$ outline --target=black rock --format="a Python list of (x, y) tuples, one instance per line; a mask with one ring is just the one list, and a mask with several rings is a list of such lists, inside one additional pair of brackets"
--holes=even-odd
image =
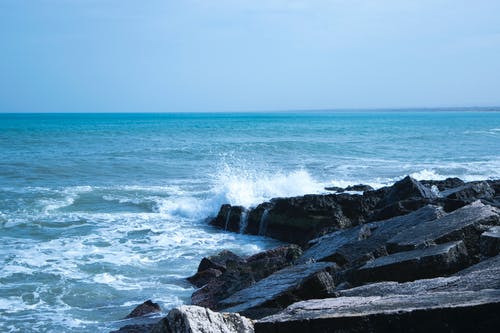
[[(490, 225), (496, 225), (500, 223), (500, 215), (498, 209), (485, 205), (478, 201), (457, 210), (434, 221), (430, 221), (418, 224), (401, 232), (389, 240), (387, 244), (387, 248), (391, 253), (425, 247), (434, 244), (440, 244), (452, 241), (463, 240), (470, 256), (477, 256), (479, 253), (479, 238), (484, 229), (481, 224)], [(477, 261), (477, 259), (471, 257), (472, 261)]]
[(211, 280), (200, 289), (194, 292), (191, 298), (192, 304), (206, 307), (217, 310), (219, 301), (242, 289), (247, 287), (268, 276), (278, 270), (293, 264), (302, 254), (302, 250), (297, 245), (288, 245), (265, 251), (249, 257), (242, 261), (227, 261), (225, 271), (219, 276)]
[(466, 203), (471, 203), (479, 199), (492, 200), (495, 195), (495, 191), (490, 187), (489, 183), (485, 181), (479, 182), (473, 182), (467, 183), (459, 187), (454, 188), (441, 192), (441, 196), (449, 199), (458, 200), (462, 201)]
[(408, 176), (403, 179), (397, 182), (389, 188), (387, 192), (379, 203), (378, 202), (377, 208), (382, 208), (386, 206), (392, 205), (400, 201), (406, 200), (410, 200), (433, 199), (437, 197), (430, 189), (426, 187), (416, 180)]
[(350, 266), (363, 264), (367, 261), (383, 255), (387, 255), (386, 245), (387, 241), (399, 233), (425, 221), (431, 221), (443, 216), (444, 212), (438, 207), (429, 205), (409, 214), (382, 221), (370, 223), (326, 235), (310, 242), (310, 248), (305, 251), (299, 262), (306, 262), (312, 259), (316, 261), (333, 261), (342, 266)]
[(374, 188), (368, 185), (362, 184), (358, 184), (356, 185), (352, 185), (345, 188), (344, 191), (360, 191), (362, 192), (366, 191), (370, 191)]
[(480, 248), (481, 254), (488, 257), (495, 256), (500, 253), (500, 226), (491, 227), (491, 228), (480, 235)]
[(325, 187), (324, 189), (328, 191), (339, 192), (343, 192), (344, 190), (345, 189), (341, 187), (331, 186), (329, 187)]
[(248, 288), (241, 290), (220, 302), (220, 308), (228, 312), (237, 312), (251, 318), (258, 318), (276, 312), (292, 303), (302, 299), (320, 298), (326, 296), (334, 290), (333, 278), (326, 272), (338, 269), (334, 263), (309, 263), (288, 267), (276, 272)]
[(232, 206), (228, 204), (223, 204), (221, 207), (216, 217), (210, 221), (210, 224), (222, 229), (235, 232), (240, 232), (243, 226), (242, 222), (246, 217), (247, 211), (244, 207), (240, 206)]
[(465, 182), (460, 179), (456, 177), (452, 178), (448, 178), (444, 180), (421, 180), (420, 183), (430, 188), (430, 187), (435, 186), (437, 187), (439, 191), (443, 191), (454, 188), (459, 187), (465, 184)]
[(278, 333), (327, 332), (331, 333), (388, 332), (454, 332), (458, 333), (479, 332), (496, 332), (500, 324), (500, 290), (483, 290), (476, 292), (453, 292), (420, 294), (409, 297), (405, 295), (397, 295), (366, 297), (343, 297), (304, 301), (293, 304), (280, 313), (261, 319), (255, 323), (255, 333)]
[(155, 303), (150, 300), (148, 300), (134, 308), (131, 313), (126, 316), (125, 318), (132, 318), (144, 316), (153, 313), (161, 312), (161, 310), (160, 306), (156, 303)]
[(346, 296), (361, 296), (365, 297), (370, 296), (381, 296), (394, 294), (397, 295), (412, 295), (436, 292), (461, 291), (477, 291), (485, 289), (500, 289), (500, 254), (495, 257), (490, 258), (447, 277), (440, 277), (429, 279), (423, 279), (410, 282), (399, 283), (397, 282), (383, 282), (368, 284), (350, 289), (346, 288), (343, 290), (337, 289), (332, 295), (337, 297)]
[(466, 267), (468, 260), (466, 248), (462, 241), (458, 241), (425, 248), (403, 252), (381, 257), (367, 263), (356, 271), (353, 275), (357, 283), (373, 281), (394, 281), (403, 282), (446, 275), (456, 272)]

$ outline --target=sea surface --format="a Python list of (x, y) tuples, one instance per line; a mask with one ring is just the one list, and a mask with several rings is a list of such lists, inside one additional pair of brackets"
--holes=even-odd
[(227, 248), (244, 256), (280, 244), (274, 240), (219, 231), (207, 225), (206, 218), (215, 214), (222, 203), (251, 206), (273, 197), (325, 192), (324, 187), (363, 183), (378, 187), (392, 183), (408, 174), (418, 179), (439, 179), (454, 176), (467, 180), (500, 178), (500, 111), (420, 110), (193, 114), (0, 114), (0, 332), (107, 332), (128, 323), (122, 319), (136, 305), (148, 299), (159, 302), (164, 310), (188, 302), (194, 289), (184, 279), (194, 273), (201, 258)]

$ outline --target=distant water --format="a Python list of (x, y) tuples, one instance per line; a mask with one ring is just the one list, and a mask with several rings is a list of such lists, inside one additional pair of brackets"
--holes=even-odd
[(269, 198), (322, 192), (324, 186), (366, 183), (377, 187), (391, 183), (409, 174), (418, 179), (436, 179), (454, 176), (467, 180), (500, 178), (500, 112), (436, 112), (415, 110), (402, 112), (321, 112), (250, 114), (54, 114), (0, 115), (0, 332), (105, 332), (128, 323), (120, 320), (136, 305), (149, 298), (159, 302), (165, 310), (188, 301), (194, 289), (183, 279), (195, 271), (199, 260), (224, 248), (243, 254), (249, 254), (279, 244), (269, 239), (223, 232), (208, 227), (205, 218), (216, 213), (221, 203), (253, 205)]

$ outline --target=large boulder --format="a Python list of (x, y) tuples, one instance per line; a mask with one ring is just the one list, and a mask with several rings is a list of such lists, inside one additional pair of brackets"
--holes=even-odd
[(495, 257), (490, 258), (447, 277), (440, 277), (429, 279), (424, 279), (408, 282), (401, 283), (397, 282), (381, 282), (369, 284), (349, 289), (336, 291), (331, 295), (336, 297), (347, 296), (381, 296), (393, 294), (398, 295), (413, 295), (434, 292), (463, 291), (477, 291), (485, 289), (500, 289), (500, 254)]
[(232, 252), (227, 250), (224, 250), (216, 255), (208, 257), (203, 258), (200, 263), (197, 270), (196, 274), (192, 276), (187, 278), (187, 280), (197, 287), (201, 287), (206, 284), (215, 279), (224, 273), (227, 269), (228, 264), (233, 266), (238, 263), (244, 263), (245, 259), (237, 255)]
[(389, 206), (401, 201), (410, 200), (433, 199), (437, 197), (435, 193), (434, 193), (428, 188), (409, 176), (408, 176), (395, 183), (391, 186), (377, 205), (377, 209), (378, 208)]
[(234, 313), (217, 313), (205, 308), (194, 306), (181, 306), (171, 310), (165, 318), (152, 328), (151, 333), (253, 333), (254, 329), (252, 321), (244, 317)]
[(458, 271), (466, 266), (468, 262), (467, 251), (462, 241), (456, 241), (426, 248), (392, 254), (387, 256), (381, 257), (367, 263), (356, 271), (353, 275), (357, 282), (382, 281), (397, 281), (402, 282), (451, 274)]
[(352, 226), (354, 222), (344, 215), (342, 208), (336, 200), (336, 195), (331, 195), (307, 195), (298, 197), (286, 198), (277, 198), (272, 200), (273, 207), (268, 210), (264, 222), (266, 225), (265, 235), (277, 239), (291, 243), (304, 244), (326, 229), (340, 229)]
[(491, 200), (495, 195), (495, 191), (490, 186), (488, 182), (484, 181), (478, 182), (470, 182), (458, 187), (446, 190), (440, 193), (441, 196), (449, 199), (458, 200), (462, 201), (466, 203), (471, 203), (475, 201), (480, 199)]
[[(234, 260), (226, 260), (223, 272), (219, 275), (210, 279), (201, 288), (194, 292), (191, 298), (192, 304), (210, 308), (217, 309), (219, 301), (242, 289), (248, 287), (278, 270), (295, 263), (302, 254), (302, 250), (296, 245), (288, 245), (272, 249), (256, 254), (245, 259), (238, 257)], [(199, 277), (201, 273), (194, 275)], [(204, 265), (203, 267), (213, 268)]]
[(336, 265), (332, 263), (310, 263), (308, 264), (302, 264), (285, 268), (271, 275), (248, 288), (241, 290), (220, 302), (219, 306), (225, 311), (232, 312), (237, 312), (251, 318), (259, 318), (268, 314), (277, 312), (290, 304), (299, 300), (315, 298), (325, 297), (334, 290), (333, 280), (329, 273), (337, 269)]
[(500, 253), (500, 226), (495, 226), (488, 229), (488, 230), (481, 234), (480, 239), (480, 246), (481, 254), (488, 257), (490, 256), (494, 256)]
[(343, 297), (304, 301), (293, 304), (283, 311), (255, 322), (255, 332), (262, 333), (329, 332), (333, 333), (366, 332), (484, 332), (496, 332), (500, 324), (500, 290), (483, 290), (476, 292), (453, 292), (420, 294), (409, 297), (405, 295), (398, 295), (363, 297)]
[(318, 261), (333, 261), (342, 266), (348, 266), (359, 265), (383, 255), (387, 255), (386, 242), (392, 237), (405, 230), (425, 221), (431, 221), (436, 219), (445, 215), (442, 209), (436, 206), (427, 205), (427, 206), (406, 215), (396, 217), (386, 220), (367, 224), (335, 232), (309, 242), (310, 248), (305, 251), (299, 262), (305, 262), (312, 259)]
[[(484, 225), (496, 225), (500, 223), (500, 217), (499, 210), (493, 207), (485, 205), (478, 201), (476, 201), (436, 220), (420, 223), (399, 233), (388, 241), (388, 248), (389, 252), (397, 252), (422, 248), (434, 244), (440, 244), (452, 241), (463, 240), (469, 255), (477, 256), (479, 253), (479, 238), (484, 229)], [(472, 259), (477, 262), (477, 257)]]
[(221, 205), (221, 207), (216, 217), (210, 221), (210, 224), (219, 228), (230, 231), (237, 232), (244, 232), (246, 222), (246, 218), (248, 211), (242, 206), (232, 206), (228, 204)]
[(430, 188), (434, 186), (440, 191), (443, 191), (459, 187), (465, 184), (465, 182), (460, 179), (456, 177), (452, 177), (454, 178), (447, 178), (443, 180), (421, 180), (420, 183)]

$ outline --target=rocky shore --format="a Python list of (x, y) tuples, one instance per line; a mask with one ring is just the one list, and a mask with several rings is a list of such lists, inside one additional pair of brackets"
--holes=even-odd
[(187, 279), (198, 289), (192, 294), (192, 304), (172, 309), (164, 319), (149, 318), (148, 314), (159, 311), (157, 305), (149, 301), (137, 307), (128, 317), (136, 317), (137, 321), (116, 331), (122, 333), (273, 332), (497, 332), (500, 322), (500, 180), (468, 182), (455, 178), (438, 181), (420, 181), (407, 177), (390, 186), (375, 190), (362, 184), (345, 188), (326, 188), (333, 193), (286, 198), (276, 198), (250, 209), (239, 206), (223, 205), (216, 217), (208, 221), (211, 225), (226, 230), (275, 238), (289, 244), (244, 258), (224, 249), (217, 255), (201, 259), (197, 272)]

